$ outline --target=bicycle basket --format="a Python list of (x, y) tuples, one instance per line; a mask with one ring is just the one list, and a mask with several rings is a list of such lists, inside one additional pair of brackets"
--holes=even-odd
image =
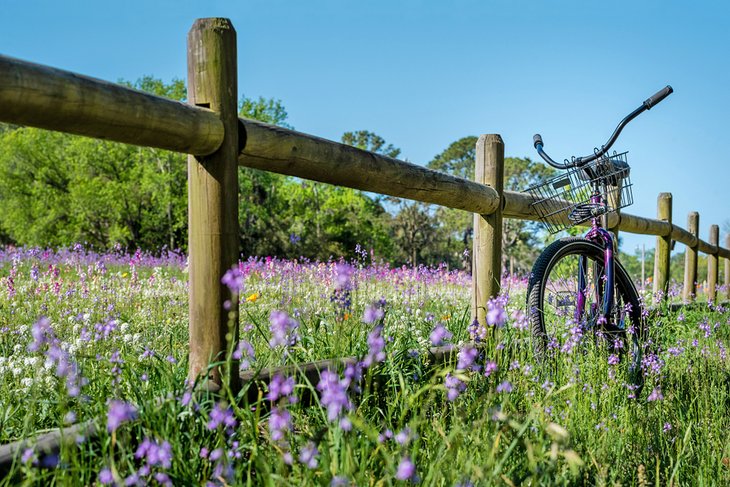
[[(602, 215), (633, 204), (633, 197), (630, 179), (630, 169), (627, 163), (626, 152), (602, 157), (580, 168), (572, 168), (563, 173), (544, 182), (527, 189), (533, 200), (531, 204), (541, 221), (551, 233), (556, 233)], [(591, 201), (596, 187), (603, 196), (603, 205)]]

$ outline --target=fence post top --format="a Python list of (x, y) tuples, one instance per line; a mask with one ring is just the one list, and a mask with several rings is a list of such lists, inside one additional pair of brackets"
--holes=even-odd
[(658, 196), (658, 200), (672, 200), (672, 193), (670, 192), (660, 192)]
[(478, 137), (477, 145), (482, 144), (496, 143), (504, 145), (503, 139), (500, 134), (483, 134)]
[(195, 30), (212, 29), (231, 30), (235, 32), (235, 29), (230, 19), (221, 17), (213, 17), (209, 18), (199, 18), (195, 20), (191, 28), (191, 31)]

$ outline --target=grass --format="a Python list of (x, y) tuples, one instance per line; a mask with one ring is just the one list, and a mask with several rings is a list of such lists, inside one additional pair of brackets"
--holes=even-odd
[[(580, 347), (560, 357), (553, 371), (535, 366), (524, 324), (524, 281), (505, 282), (510, 300), (491, 306), (505, 309), (505, 323), (478, 331), (486, 337), (473, 364), (465, 365), (470, 332), (468, 275), (443, 269), (395, 268), (367, 263), (315, 263), (260, 259), (242, 263), (241, 336), (254, 352), (241, 351), (252, 369), (344, 356), (366, 356), (383, 343), (385, 359), (361, 370), (338, 371), (327, 385), (298, 381), (290, 392), (285, 386), (251, 404), (225, 390), (222, 397), (200, 392), (191, 395), (185, 383), (187, 343), (187, 289), (184, 257), (171, 254), (159, 260), (143, 255), (95, 254), (79, 249), (57, 252), (5, 249), (0, 258), (0, 443), (15, 441), (70, 422), (96, 420), (101, 432), (97, 438), (73, 438), (57, 457), (46, 458), (29, 450), (18, 457), (2, 484), (117, 485), (395, 485), (413, 483), (428, 485), (726, 485), (730, 483), (730, 360), (730, 313), (721, 307), (696, 306), (675, 312), (657, 304), (651, 313), (649, 341), (645, 355), (645, 388), (635, 399), (620, 365), (611, 366), (600, 352)], [(429, 367), (429, 336), (437, 324), (444, 324), (461, 350), (462, 367), (455, 360), (442, 367)], [(290, 346), (271, 346), (271, 312), (286, 311)], [(42, 315), (50, 319), (48, 330), (36, 324)], [(109, 413), (120, 422), (108, 429)], [(126, 414), (114, 414), (115, 407), (124, 404)], [(346, 378), (361, 373), (361, 382)]]

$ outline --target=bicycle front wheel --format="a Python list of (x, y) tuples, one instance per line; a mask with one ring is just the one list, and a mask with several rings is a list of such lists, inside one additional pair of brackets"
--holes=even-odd
[[(545, 362), (561, 353), (573, 353), (576, 348), (584, 350), (590, 345), (594, 345), (613, 362), (624, 362), (628, 364), (629, 382), (641, 386), (641, 349), (640, 344), (644, 331), (638, 294), (628, 274), (618, 261), (614, 261), (614, 289), (610, 292), (604, 287), (608, 281), (604, 266), (604, 248), (589, 240), (581, 237), (570, 237), (554, 242), (544, 250), (533, 267), (528, 287), (527, 303), (534, 355), (539, 362)], [(613, 300), (612, 305), (605, 300)]]

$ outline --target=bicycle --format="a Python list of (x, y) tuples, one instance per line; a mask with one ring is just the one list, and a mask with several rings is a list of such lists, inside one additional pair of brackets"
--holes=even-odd
[(537, 133), (533, 139), (535, 150), (551, 166), (565, 172), (527, 190), (533, 197), (532, 206), (551, 234), (589, 222), (590, 228), (584, 236), (560, 238), (546, 247), (534, 264), (528, 283), (527, 305), (533, 352), (537, 361), (543, 363), (560, 351), (571, 351), (573, 347), (593, 342), (608, 356), (609, 363), (616, 364), (629, 353), (627, 361), (629, 381), (639, 390), (643, 384), (641, 371), (642, 347), (646, 332), (643, 321), (639, 296), (629, 275), (615, 256), (615, 240), (613, 234), (606, 229), (610, 213), (634, 203), (626, 152), (607, 154), (625, 126), (640, 114), (652, 108), (674, 91), (668, 86), (649, 98), (620, 122), (607, 142), (589, 156), (567, 159), (562, 163), (555, 162), (545, 151), (542, 137)]

